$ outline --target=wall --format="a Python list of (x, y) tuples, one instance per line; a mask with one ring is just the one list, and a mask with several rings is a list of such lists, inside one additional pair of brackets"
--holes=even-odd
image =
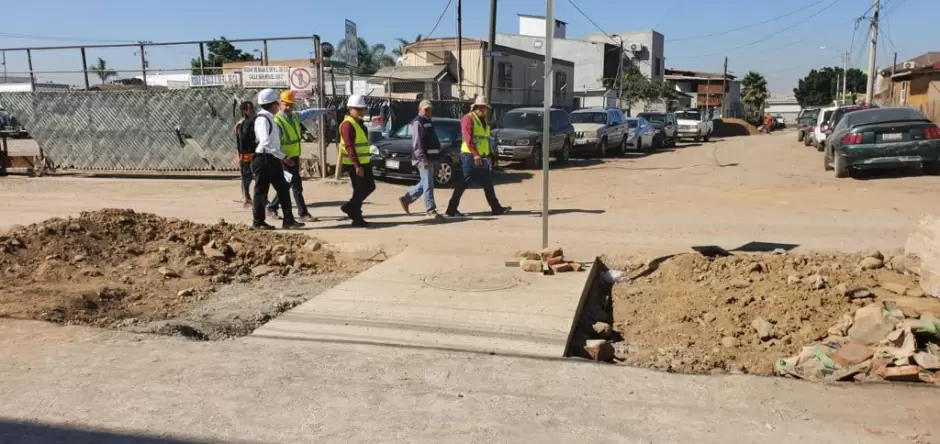
[[(626, 50), (626, 55), (632, 65), (636, 67), (648, 78), (662, 80), (665, 68), (664, 47), (665, 40), (663, 35), (655, 31), (649, 30), (647, 31), (633, 31), (615, 32), (610, 34), (596, 33), (588, 33), (585, 37), (586, 41), (600, 42), (619, 46), (621, 38), (626, 49), (632, 42), (641, 44), (646, 48), (641, 52), (634, 54)], [(654, 72), (654, 68), (658, 68), (658, 72)]]
[[(577, 40), (555, 39), (553, 43), (553, 57), (573, 62), (576, 67), (573, 77), (569, 77), (569, 81), (572, 85), (576, 93), (599, 90), (601, 95), (606, 90), (603, 86), (602, 81), (604, 77), (605, 44), (600, 42), (592, 42)], [(538, 54), (544, 55), (545, 38), (514, 34), (496, 33), (496, 44)]]
[[(451, 71), (455, 76), (462, 71), (464, 96), (469, 99), (484, 93), (483, 85), (485, 84), (483, 60), (483, 53), (482, 42), (470, 39), (463, 39), (462, 50), (462, 69), (457, 63), (457, 38), (447, 39), (425, 41), (406, 47), (406, 53), (402, 59), (402, 66), (429, 66), (435, 64), (430, 62), (427, 52), (451, 51), (454, 56), (448, 65)], [(458, 85), (454, 84), (451, 93), (452, 97), (459, 97)]]
[[(545, 24), (546, 20), (545, 18), (523, 15), (519, 15), (519, 34), (528, 36), (545, 37)], [(556, 19), (554, 34), (555, 38), (563, 39), (566, 38), (566, 24)]]

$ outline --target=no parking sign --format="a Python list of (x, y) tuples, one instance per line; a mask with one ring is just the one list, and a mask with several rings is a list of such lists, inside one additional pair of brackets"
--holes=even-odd
[(312, 95), (313, 84), (312, 83), (312, 70), (308, 67), (292, 67), (290, 69), (289, 78), (290, 88), (297, 98), (310, 98)]

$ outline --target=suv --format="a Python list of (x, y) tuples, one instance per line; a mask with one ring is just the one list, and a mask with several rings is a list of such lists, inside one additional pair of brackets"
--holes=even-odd
[(808, 145), (812, 145), (820, 152), (824, 150), (826, 135), (826, 131), (828, 128), (828, 122), (833, 113), (836, 109), (836, 107), (831, 107), (820, 110), (814, 126), (810, 135), (812, 140), (803, 140)]
[(797, 124), (798, 130), (797, 132), (798, 142), (804, 141), (809, 137), (809, 133), (812, 129), (820, 112), (820, 108), (803, 108), (800, 112), (797, 118)]
[(713, 121), (705, 119), (701, 111), (693, 109), (675, 112), (678, 125), (678, 133), (680, 138), (692, 139), (697, 143), (703, 141), (708, 142), (713, 131)]
[(576, 152), (589, 152), (599, 158), (605, 157), (610, 147), (616, 147), (616, 153), (622, 155), (626, 153), (627, 131), (623, 114), (620, 109), (584, 108), (570, 113), (569, 118), (574, 128), (575, 134), (574, 148)]
[[(525, 162), (528, 167), (539, 168), (542, 164), (543, 108), (533, 108), (512, 109), (499, 120), (498, 129), (493, 130), (491, 136), (496, 140), (495, 149), (497, 159)], [(560, 109), (551, 108), (550, 113), (550, 132), (549, 149), (550, 155), (560, 162), (566, 162), (570, 157), (572, 144), (574, 139), (575, 132), (567, 113)]]
[(678, 141), (678, 126), (675, 114), (667, 112), (645, 112), (637, 115), (637, 117), (642, 117), (651, 123), (656, 130), (654, 138), (654, 148), (669, 147), (675, 147)]

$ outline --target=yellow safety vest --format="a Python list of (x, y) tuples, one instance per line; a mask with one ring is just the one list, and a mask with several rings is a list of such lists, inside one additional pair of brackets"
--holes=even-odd
[[(371, 162), (370, 144), (366, 133), (358, 122), (351, 116), (348, 115), (344, 118), (344, 122), (348, 122), (353, 128), (355, 132), (355, 140), (353, 145), (360, 164), (365, 165)], [(354, 165), (353, 161), (348, 156), (345, 147), (349, 142), (343, 138), (343, 146), (339, 147), (342, 154), (342, 164), (347, 165)], [(343, 137), (341, 132), (341, 137)]]
[[(489, 142), (490, 136), (490, 128), (483, 126), (478, 117), (475, 114), (471, 113), (469, 115), (473, 121), (473, 140), (476, 146), (477, 151), (479, 155), (484, 157), (490, 154)], [(462, 141), (461, 153), (471, 153), (468, 145), (466, 141)]]
[(301, 153), (301, 136), (302, 132), (299, 119), (295, 113), (286, 118), (283, 114), (279, 113), (275, 115), (274, 119), (280, 130), (281, 149), (287, 157), (299, 157)]

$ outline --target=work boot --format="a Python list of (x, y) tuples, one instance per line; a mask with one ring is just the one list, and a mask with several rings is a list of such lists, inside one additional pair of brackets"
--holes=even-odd
[(405, 197), (399, 197), (399, 202), (403, 211), (407, 214), (411, 214), (409, 208), (410, 204)]
[(435, 210), (431, 210), (426, 213), (426, 215), (429, 219), (436, 220), (440, 220), (444, 217)]
[(298, 220), (305, 222), (313, 223), (318, 221), (318, 219), (309, 214), (303, 214), (305, 215), (298, 216)]
[(252, 224), (252, 228), (258, 230), (273, 230), (276, 228), (275, 227), (269, 224), (263, 222), (261, 223), (254, 223)]
[(295, 220), (296, 221), (285, 222), (282, 224), (282, 228), (285, 229), (295, 229), (302, 228), (306, 225), (303, 223), (299, 222)]
[(496, 210), (493, 210), (492, 213), (493, 216), (497, 216), (505, 214), (511, 211), (512, 207), (508, 206), (504, 206)]
[(353, 220), (351, 224), (352, 227), (361, 228), (367, 228), (371, 226), (368, 222), (361, 217), (353, 219)]
[(450, 211), (445, 214), (449, 218), (466, 218), (467, 216), (462, 213), (458, 211)]

